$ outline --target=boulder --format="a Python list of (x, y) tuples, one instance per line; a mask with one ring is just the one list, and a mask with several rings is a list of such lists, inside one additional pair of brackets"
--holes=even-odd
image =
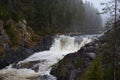
[[(49, 36), (45, 37), (41, 40), (42, 41), (33, 47), (32, 48), (24, 44), (24, 42), (19, 43), (24, 46), (22, 46), (20, 47), (14, 50), (15, 49), (7, 48), (10, 46), (6, 45), (4, 46), (8, 49), (5, 51), (5, 55), (1, 57), (0, 58), (0, 64), (3, 64), (1, 65), (0, 65), (0, 69), (1, 69), (11, 64), (16, 63), (20, 61), (25, 59), (26, 58), (30, 56), (36, 52), (44, 51), (45, 50), (49, 50), (49, 49), (51, 46), (53, 41), (53, 37), (51, 36)], [(33, 69), (37, 69), (37, 67), (34, 68), (33, 66)]]
[[(88, 57), (85, 51), (86, 50), (82, 48), (82, 49), (75, 53), (72, 53), (64, 57), (63, 61), (62, 59), (58, 64), (57, 63), (55, 67), (53, 67), (52, 71), (51, 69), (51, 74), (57, 77), (58, 80), (75, 80), (75, 78), (76, 78), (78, 74), (83, 74), (84, 72), (89, 66), (92, 61), (92, 59)], [(80, 77), (82, 76), (80, 75), (79, 75)]]
[(95, 49), (96, 51), (96, 45), (93, 41), (92, 43), (90, 43), (86, 45), (79, 50), (77, 51), (79, 52), (72, 53), (67, 55), (61, 60), (56, 64), (54, 66), (51, 71), (51, 74), (57, 77), (57, 80), (81, 80), (83, 76), (83, 75), (86, 71), (87, 69), (91, 64), (93, 60), (96, 56)]

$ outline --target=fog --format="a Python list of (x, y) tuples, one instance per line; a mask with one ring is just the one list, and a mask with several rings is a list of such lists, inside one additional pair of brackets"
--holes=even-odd
[(83, 0), (84, 2), (87, 1), (91, 2), (94, 6), (95, 7), (101, 12), (103, 7), (105, 7), (99, 3), (101, 3), (111, 1), (109, 0)]
[[(90, 2), (94, 5), (94, 7), (98, 9), (99, 12), (102, 12), (102, 9), (106, 6), (100, 4), (104, 2), (105, 2), (105, 3), (109, 1), (112, 1), (110, 0), (83, 0), (83, 2), (89, 1)], [(103, 26), (107, 20), (109, 16), (109, 14), (102, 14)]]

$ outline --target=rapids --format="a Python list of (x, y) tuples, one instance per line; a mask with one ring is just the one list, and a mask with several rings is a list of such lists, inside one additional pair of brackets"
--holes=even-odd
[[(12, 64), (6, 68), (2, 70), (0, 70), (0, 80), (2, 79), (3, 80), (56, 80), (56, 77), (53, 76), (49, 74), (51, 69), (54, 64), (55, 64), (60, 60), (66, 55), (77, 51), (86, 44), (91, 42), (92, 40), (96, 39), (96, 35), (91, 35), (77, 36), (71, 37), (69, 36), (59, 35), (55, 37), (54, 42), (51, 47), (48, 51), (44, 51), (36, 53), (35, 53), (31, 56), (22, 61), (21, 61), (16, 64), (20, 67), (21, 67), (22, 64), (29, 63), (33, 61), (39, 61), (39, 62), (34, 64), (32, 67), (36, 67), (37, 65), (38, 69), (37, 71), (32, 70), (34, 69), (23, 68), (18, 68), (20, 69), (14, 68), (13, 69)], [(48, 77), (42, 78), (42, 77), (46, 75)]]

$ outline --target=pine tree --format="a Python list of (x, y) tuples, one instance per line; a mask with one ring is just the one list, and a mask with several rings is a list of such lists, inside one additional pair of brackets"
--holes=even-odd
[(86, 72), (83, 78), (83, 80), (103, 80), (104, 74), (103, 70), (104, 71), (103, 67), (101, 63), (101, 59), (102, 58), (98, 57), (96, 59), (95, 58), (93, 62)]

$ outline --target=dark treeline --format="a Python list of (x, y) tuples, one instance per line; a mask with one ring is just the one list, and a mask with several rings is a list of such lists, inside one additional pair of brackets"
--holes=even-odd
[(36, 32), (36, 33), (41, 34), (58, 33), (69, 32), (73, 32), (90, 33), (97, 33), (102, 30), (102, 23), (101, 16), (96, 14), (98, 13), (98, 11), (92, 4), (87, 2), (85, 3), (84, 4), (82, 0), (0, 0), (0, 18), (4, 20), (12, 19), (16, 21), (19, 21), (24, 19), (26, 20), (28, 25), (32, 27)]
[[(85, 5), (85, 13), (84, 17), (85, 17), (84, 25), (85, 29), (84, 30), (89, 33), (94, 32), (92, 33), (96, 33), (101, 30), (102, 30), (103, 27), (101, 27), (102, 25), (102, 20), (101, 15), (98, 15), (99, 12), (98, 9), (94, 8), (93, 4), (92, 4), (88, 2), (86, 2)], [(87, 31), (86, 29), (87, 26)]]

